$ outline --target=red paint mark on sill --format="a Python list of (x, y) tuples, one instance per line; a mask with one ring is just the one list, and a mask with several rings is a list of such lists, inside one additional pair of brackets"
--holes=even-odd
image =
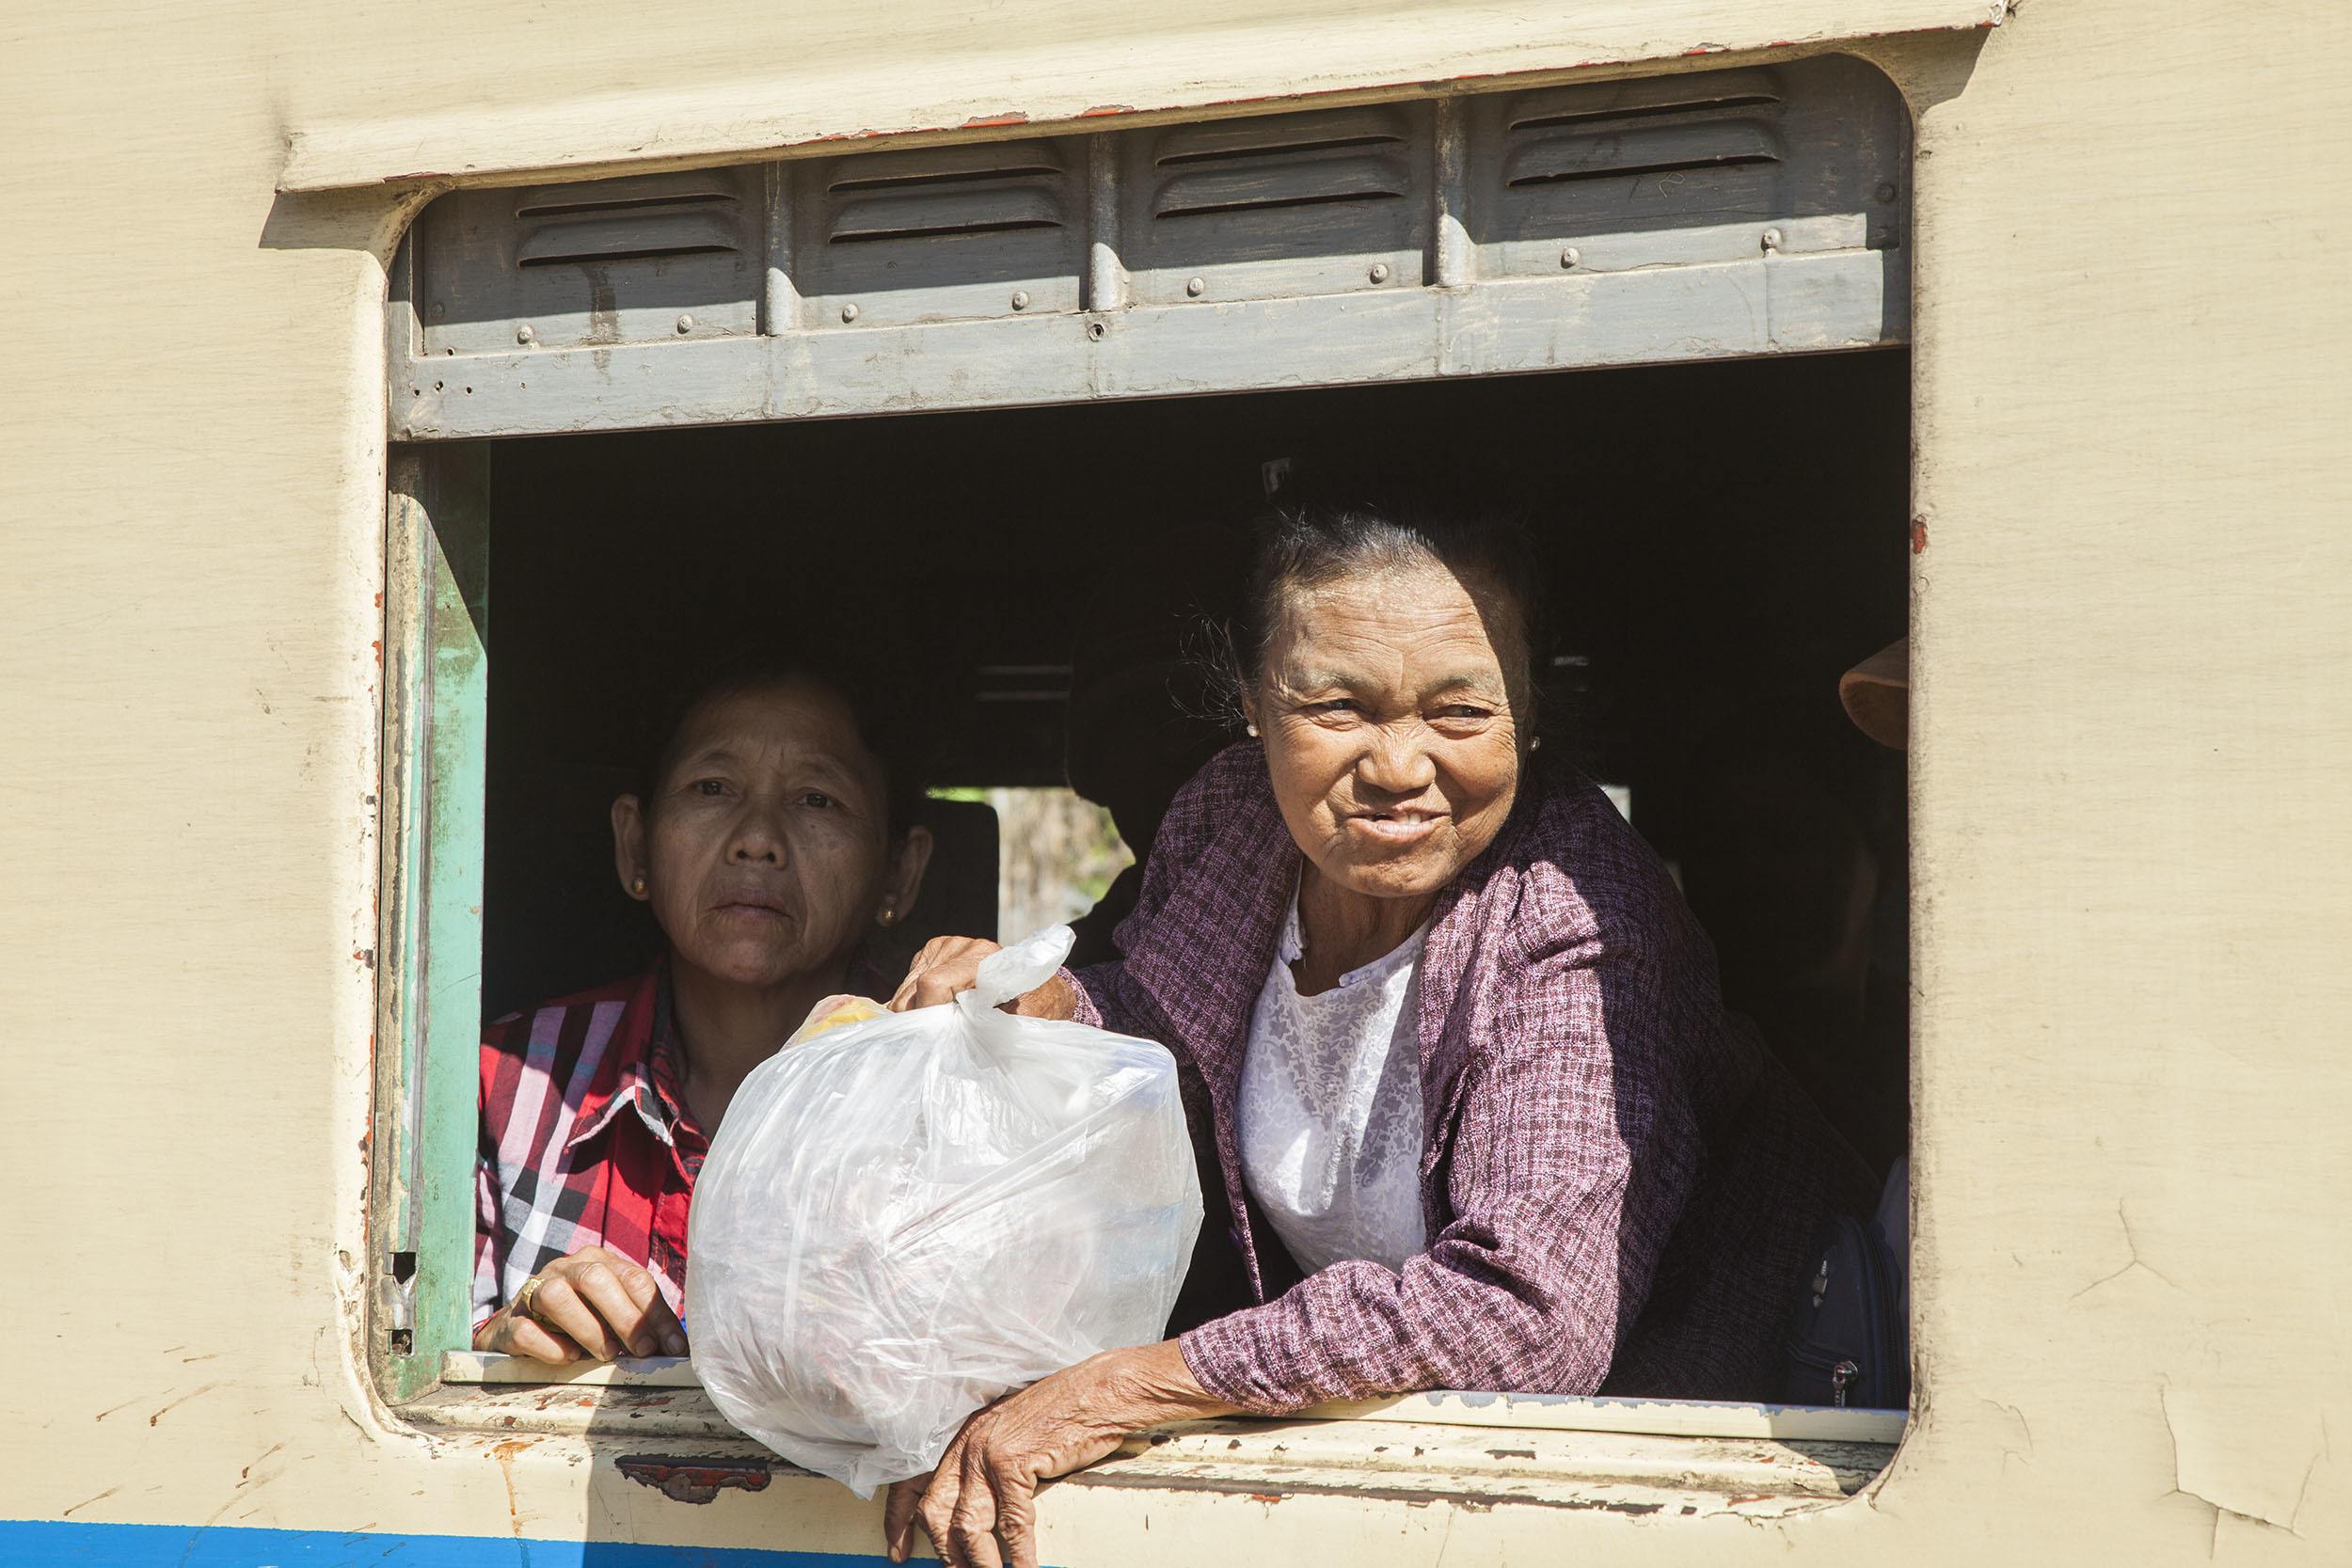
[(1137, 112), (1132, 104), (1106, 104), (1089, 107), (1082, 111), (1080, 118), (1086, 119), (1129, 115)]
[(963, 128), (993, 128), (1025, 125), (1029, 123), (1029, 118), (1025, 112), (1010, 111), (1000, 115), (970, 118), (963, 122)]
[(753, 1493), (767, 1489), (772, 1478), (772, 1469), (766, 1461), (707, 1457), (682, 1458), (650, 1455), (629, 1455), (619, 1458), (615, 1465), (625, 1477), (657, 1490), (675, 1501), (703, 1505), (713, 1501), (720, 1491), (732, 1488)]
[(1922, 516), (1913, 518), (1911, 528), (1911, 546), (1914, 555), (1922, 554), (1928, 546), (1928, 528), (1926, 519)]

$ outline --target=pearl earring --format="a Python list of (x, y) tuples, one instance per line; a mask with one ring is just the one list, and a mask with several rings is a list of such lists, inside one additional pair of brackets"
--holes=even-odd
[(886, 903), (878, 915), (878, 923), (885, 927), (894, 926), (897, 916), (895, 909), (892, 905)]
[(1246, 725), (1246, 731), (1248, 736), (1254, 738), (1260, 736), (1259, 726), (1253, 723)]
[(1541, 736), (1531, 738), (1528, 750), (1533, 752), (1540, 750), (1542, 743)]
[(647, 890), (647, 882), (645, 877), (641, 874), (635, 877), (631, 884), (631, 893), (638, 897), (644, 897)]

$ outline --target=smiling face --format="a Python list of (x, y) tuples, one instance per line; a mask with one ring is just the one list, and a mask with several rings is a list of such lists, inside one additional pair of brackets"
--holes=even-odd
[(822, 684), (792, 681), (710, 698), (696, 705), (680, 724), (650, 799), (623, 795), (612, 807), (617, 865), (624, 887), (648, 901), (677, 962), (723, 982), (767, 990), (843, 970), (865, 931), (886, 906), (899, 914), (912, 903), (929, 845), (920, 828), (891, 841), (885, 808), (887, 782), (882, 763), (866, 747), (847, 702)]
[(1293, 836), (1315, 870), (1347, 892), (1384, 898), (1423, 898), (1437, 893), (1494, 840), (1515, 801), (1520, 761), (1513, 676), (1526, 662), (1509, 597), (1431, 562), (1359, 573), (1286, 594), (1258, 684), (1245, 700), (1250, 719), (1261, 730), (1278, 804)]

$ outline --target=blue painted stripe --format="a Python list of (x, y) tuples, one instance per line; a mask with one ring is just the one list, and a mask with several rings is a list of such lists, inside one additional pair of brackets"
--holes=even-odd
[(885, 1560), (877, 1555), (461, 1536), (49, 1521), (0, 1521), (0, 1563), (11, 1568), (372, 1568), (383, 1564), (418, 1568), (867, 1568)]

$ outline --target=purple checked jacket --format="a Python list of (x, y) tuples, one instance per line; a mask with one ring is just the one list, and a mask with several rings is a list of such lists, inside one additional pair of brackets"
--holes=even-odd
[(1433, 1388), (1721, 1399), (1772, 1398), (1782, 1327), (1813, 1233), (1832, 1205), (1867, 1209), (1867, 1177), (1744, 1022), (1720, 1006), (1712, 951), (1656, 857), (1591, 783), (1530, 779), (1499, 838), (1439, 895), (1422, 955), (1417, 1026), (1426, 1129), (1420, 1178), (1428, 1247), (1396, 1272), (1366, 1259), (1341, 1262), (1303, 1279), (1248, 1197), (1238, 1154), (1238, 1092), (1251, 1011), (1271, 962), (1301, 859), (1274, 802), (1261, 747), (1244, 742), (1216, 757), (1173, 803), (1151, 854), (1139, 904), (1116, 933), (1122, 958), (1074, 973), (1080, 1020), (1166, 1043), (1179, 1058), (1210, 1214), (1188, 1293), (1197, 1297), (1226, 1243), (1238, 1251), (1233, 1307), (1181, 1335), (1184, 1359), (1206, 1390), (1247, 1410), (1281, 1414), (1317, 1402)]

